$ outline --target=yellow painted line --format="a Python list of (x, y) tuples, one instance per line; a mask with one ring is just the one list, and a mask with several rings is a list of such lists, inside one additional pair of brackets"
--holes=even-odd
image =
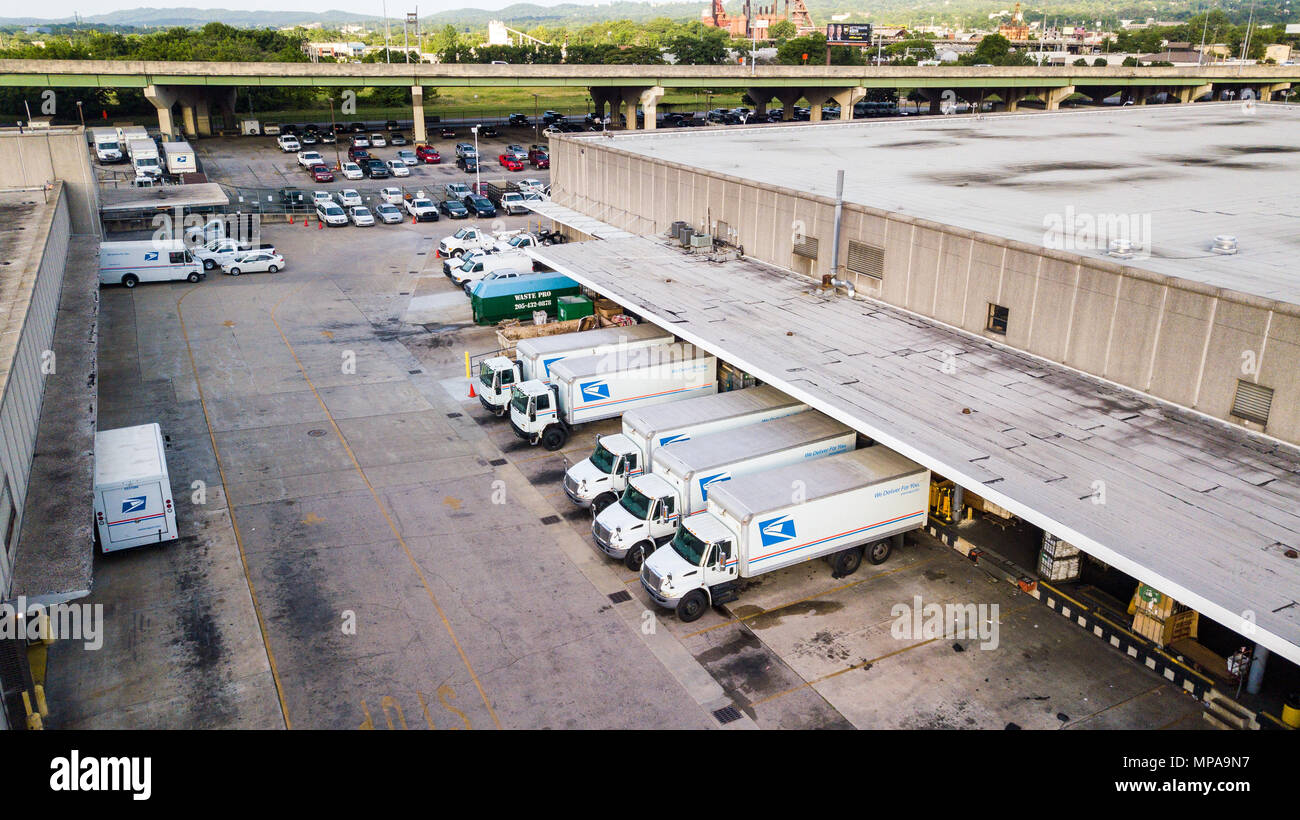
[(294, 348), (283, 331), (276, 317), (276, 312), (285, 300), (302, 288), (305, 284), (286, 293), (271, 309), (270, 318), (299, 369), (305, 382), (317, 400), (354, 467), (365, 483), (394, 536), (401, 546), (439, 616), (466, 669), (474, 683), (496, 727), (501, 730), (501, 724), (484, 689), (455, 633), (453, 628), (432, 590), (423, 571), (364, 470), (359, 463), (352, 449), (301, 362)]
[[(1080, 724), (1141, 697), (1148, 695), (1161, 689), (1166, 685), (1169, 685), (1168, 680), (1147, 690), (1135, 694), (1101, 710), (1094, 712), (1083, 718), (1076, 720), (1069, 721), (1068, 724)], [(1186, 715), (1173, 722), (1176, 723), (1186, 718)]]
[(279, 674), (263, 614), (257, 596), (247, 561), (245, 549), (234, 509), (227, 487), (223, 464), (205, 399), (205, 395), (184, 318), (182, 304), (185, 298), (199, 288), (196, 286), (185, 291), (176, 301), (176, 309), (188, 356), (196, 383), (196, 387), (214, 455), (243, 570), (276, 689), (286, 730), (292, 727), (283, 684)]
[(912, 564), (881, 572), (862, 579), (812, 594), (754, 614), (728, 620), (685, 635), (684, 638), (694, 637), (725, 626), (744, 622), (765, 615), (776, 612), (788, 607), (824, 596), (834, 594), (862, 584), (897, 573), (923, 566), (938, 559), (938, 555)]
[(1058, 589), (1040, 581), (1039, 586), (1047, 589), (1055, 596), (1070, 602), (1076, 607), (1084, 611), (1092, 611), (1090, 607), (1065, 594)]

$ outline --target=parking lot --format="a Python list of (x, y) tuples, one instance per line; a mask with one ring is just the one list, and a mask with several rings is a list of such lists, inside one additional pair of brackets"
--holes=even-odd
[[(106, 605), (105, 652), (60, 642), (51, 657), (51, 725), (62, 727), (421, 728), (814, 728), (1200, 728), (1198, 702), (926, 535), (915, 535), (888, 563), (836, 580), (822, 561), (799, 565), (754, 580), (738, 600), (687, 625), (652, 605), (633, 574), (594, 547), (588, 513), (571, 505), (559, 487), (565, 464), (589, 454), (596, 435), (618, 430), (617, 419), (583, 427), (560, 453), (529, 446), (469, 397), (463, 357), (496, 348), (495, 331), (472, 325), (466, 296), (443, 277), (432, 248), (459, 224), (446, 222), (326, 230), (298, 225), (265, 226), (262, 235), (289, 260), (284, 272), (233, 277), (214, 273), (203, 283), (103, 289), (100, 335), (100, 429), (157, 421), (163, 426), (183, 539), (97, 559), (94, 602)], [(269, 138), (203, 141), (208, 170), (263, 186), (314, 188)], [(895, 607), (915, 604), (984, 604), (997, 641), (899, 634)], [(444, 165), (419, 168), (429, 179), (466, 179)]]

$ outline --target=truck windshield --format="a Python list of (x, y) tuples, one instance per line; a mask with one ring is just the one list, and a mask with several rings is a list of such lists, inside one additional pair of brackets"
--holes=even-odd
[(598, 443), (592, 456), (591, 460), (595, 467), (603, 473), (608, 474), (612, 474), (614, 466), (617, 461), (617, 456), (606, 448), (603, 444)]
[(144, 157), (137, 159), (137, 165), (142, 166), (156, 166), (159, 164), (157, 158)]
[(629, 485), (621, 498), (620, 503), (626, 510), (639, 520), (647, 520), (653, 500)]
[(454, 234), (454, 238), (461, 239), (465, 238), (470, 232), (468, 228), (461, 228)]
[(513, 408), (523, 415), (527, 417), (528, 411), (529, 398), (527, 394), (518, 388), (512, 389), (512, 399), (511, 401)]
[(118, 143), (111, 141), (104, 141), (99, 143), (99, 148), (106, 150), (118, 150), (119, 148)]
[(685, 560), (693, 566), (700, 566), (707, 545), (693, 534), (684, 526), (678, 528), (678, 531), (671, 543), (674, 550)]
[(480, 364), (480, 379), (483, 384), (489, 388), (493, 387), (494, 379), (494, 372), (485, 362)]

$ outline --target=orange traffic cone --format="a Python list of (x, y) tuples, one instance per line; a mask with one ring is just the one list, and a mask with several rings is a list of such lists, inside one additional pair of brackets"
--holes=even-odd
[(323, 223), (318, 220), (318, 230), (323, 230)]
[(289, 217), (288, 221), (290, 225), (294, 223), (294, 218), (292, 213), (289, 213)]
[(472, 399), (477, 398), (477, 395), (474, 388), (473, 380), (471, 378), (469, 385), (469, 395), (468, 397)]

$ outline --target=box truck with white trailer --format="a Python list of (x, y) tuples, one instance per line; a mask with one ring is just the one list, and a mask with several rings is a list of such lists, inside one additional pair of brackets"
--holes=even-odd
[(649, 323), (627, 327), (613, 327), (520, 340), (516, 345), (516, 358), (512, 360), (503, 356), (490, 357), (480, 362), (478, 378), (478, 395), (481, 405), (500, 418), (508, 411), (512, 388), (515, 384), (531, 380), (550, 381), (550, 367), (565, 359), (603, 354), (616, 350), (672, 343), (675, 336)]
[(97, 539), (104, 553), (174, 540), (179, 536), (161, 428), (157, 423), (137, 426), (97, 432), (95, 436), (94, 497), (94, 513)]
[(754, 474), (725, 483), (710, 492), (706, 511), (683, 521), (672, 541), (656, 550), (642, 565), (640, 583), (657, 605), (675, 610), (682, 622), (694, 621), (712, 606), (736, 599), (745, 580), (813, 558), (829, 557), (836, 578), (855, 573), (864, 555), (873, 564), (881, 564), (902, 541), (903, 534), (924, 526), (928, 507), (929, 470), (879, 444), (844, 454)]
[(100, 284), (120, 284), (131, 289), (141, 282), (175, 281), (186, 280), (195, 284), (206, 277), (203, 265), (192, 256), (181, 240), (163, 241), (144, 240), (103, 242), (100, 246)]
[(675, 536), (681, 520), (704, 510), (710, 492), (739, 477), (852, 451), (858, 434), (851, 428), (814, 410), (773, 421), (700, 437), (692, 441), (660, 449), (653, 455), (653, 471), (632, 477), (618, 503), (607, 506), (593, 520), (592, 531), (595, 542), (608, 556), (623, 560), (628, 569), (638, 571), (648, 554)]
[(516, 435), (534, 445), (541, 443), (547, 450), (557, 450), (565, 444), (573, 428), (584, 423), (617, 416), (630, 409), (717, 393), (717, 358), (684, 342), (609, 352), (601, 355), (567, 359), (552, 366), (550, 383), (535, 379), (519, 383), (512, 391), (510, 422)]
[(127, 144), (128, 155), (137, 177), (145, 176), (150, 177), (162, 177), (162, 167), (156, 145), (152, 139), (135, 139)]
[(809, 406), (765, 385), (628, 411), (622, 416), (622, 433), (599, 437), (592, 455), (570, 466), (566, 471), (563, 483), (564, 491), (571, 501), (596, 513), (617, 500), (626, 487), (627, 478), (648, 470), (654, 450), (660, 447), (690, 440), (695, 436), (719, 432), (785, 417), (807, 410)]
[(197, 166), (194, 149), (186, 141), (173, 141), (164, 143), (162, 147), (167, 172), (173, 175), (178, 175), (197, 172)]
[(97, 159), (102, 163), (114, 163), (121, 162), (124, 158), (123, 148), (116, 128), (91, 128), (90, 132), (91, 142)]

